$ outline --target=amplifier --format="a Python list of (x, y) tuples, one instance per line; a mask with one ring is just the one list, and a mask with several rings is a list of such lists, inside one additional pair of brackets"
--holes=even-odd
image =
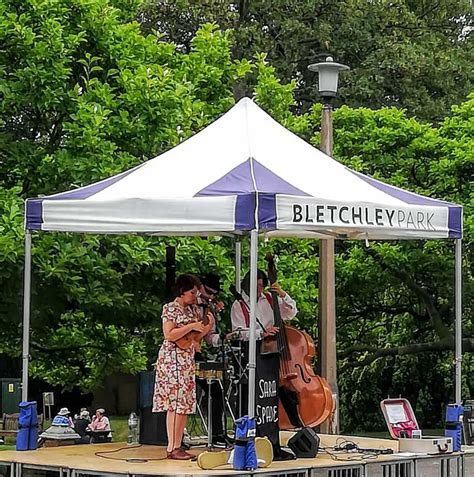
[(155, 445), (163, 446), (168, 444), (166, 428), (166, 412), (158, 413), (152, 412), (151, 407), (145, 407), (140, 409), (140, 424), (139, 428), (140, 434), (139, 442), (142, 444)]

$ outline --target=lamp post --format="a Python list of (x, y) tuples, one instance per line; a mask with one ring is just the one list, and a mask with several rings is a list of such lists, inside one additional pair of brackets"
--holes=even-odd
[[(335, 292), (334, 239), (320, 240), (319, 251), (319, 305), (318, 328), (319, 332), (318, 349), (318, 365), (320, 369), (321, 376), (326, 379), (332, 391), (334, 402), (334, 411), (330, 419), (321, 425), (321, 431), (330, 434), (339, 434), (339, 397), (337, 381), (336, 330)], [(338, 76), (340, 71), (349, 70), (348, 66), (334, 62), (332, 57), (328, 56), (324, 61), (307, 66), (309, 70), (318, 73), (319, 81), (319, 91), (323, 105), (321, 123), (321, 132), (320, 149), (330, 157), (333, 153), (333, 140), (332, 107), (331, 100), (336, 97), (338, 84)]]

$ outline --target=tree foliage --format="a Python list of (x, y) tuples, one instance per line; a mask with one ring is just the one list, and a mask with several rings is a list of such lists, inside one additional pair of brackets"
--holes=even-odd
[(237, 58), (250, 57), (254, 54), (264, 52), (275, 67), (279, 76), (288, 82), (294, 78), (297, 82), (296, 96), (300, 105), (307, 106), (318, 100), (315, 75), (307, 70), (308, 65), (325, 58), (328, 52), (333, 53), (337, 60), (350, 66), (352, 72), (341, 75), (341, 84), (338, 96), (340, 103), (355, 107), (371, 107), (394, 106), (405, 108), (410, 114), (432, 121), (438, 121), (448, 114), (451, 105), (462, 102), (471, 91), (473, 83), (472, 8), (468, 0), (413, 1), (409, 0), (346, 0), (337, 2), (325, 0), (274, 0), (270, 2), (263, 0), (224, 1), (212, 0), (197, 2), (190, 0), (147, 0), (141, 10), (140, 19), (146, 31), (157, 30), (176, 43), (184, 50), (188, 50), (193, 35), (204, 21), (215, 21), (221, 28), (232, 30), (235, 40), (232, 54)]
[[(228, 35), (209, 25), (202, 28), (194, 38), (190, 53), (177, 53), (175, 46), (154, 35), (143, 36), (137, 23), (131, 20), (135, 14), (133, 2), (113, 2), (106, 0), (85, 0), (11, 1), (1, 0), (0, 5), (0, 143), (1, 238), (0, 245), (2, 299), (0, 309), (2, 352), (19, 353), (20, 342), (22, 267), (22, 202), (24, 198), (65, 190), (102, 179), (131, 167), (175, 145), (206, 125), (233, 104), (232, 83), (250, 69), (248, 62), (231, 60)], [(164, 243), (139, 237), (102, 237), (50, 233), (35, 237), (32, 320), (32, 373), (50, 383), (91, 389), (108, 373), (120, 370), (135, 372), (144, 368), (147, 355), (140, 333), (143, 327), (158, 319), (164, 295), (162, 272)]]
[[(248, 60), (236, 50), (247, 45), (238, 35), (246, 31), (222, 32), (210, 24), (194, 29), (208, 14), (198, 3), (186, 11), (187, 2), (166, 3), (170, 13), (160, 19), (174, 25), (174, 43), (160, 33), (143, 34), (139, 24), (133, 21), (138, 5), (131, 0), (48, 0), (0, 1), (0, 113), (0, 352), (15, 356), (20, 355), (21, 331), (23, 245), (23, 198), (63, 191), (111, 176), (167, 150), (206, 126), (229, 108), (242, 88), (249, 89), (257, 102), (288, 128), (317, 146), (320, 106), (314, 106), (302, 114), (295, 114), (305, 90), (299, 74), (290, 82), (278, 80), (278, 71), (286, 75), (279, 56), (268, 49), (276, 68), (261, 53)], [(95, 389), (107, 374), (117, 371), (137, 372), (155, 357), (161, 339), (160, 314), (165, 297), (165, 245), (176, 245), (178, 272), (216, 272), (224, 278), (224, 291), (234, 281), (232, 243), (228, 238), (153, 238), (138, 236), (103, 236), (46, 233), (33, 236), (32, 375), (65, 388)], [(344, 428), (350, 431), (368, 420), (381, 422), (377, 402), (388, 394), (408, 396), (413, 402), (425, 427), (441, 418), (441, 406), (452, 398), (453, 298), (453, 247), (449, 241), (400, 243), (337, 243), (337, 288), (339, 375)], [(373, 109), (342, 107), (335, 111), (335, 156), (346, 165), (394, 185), (465, 205), (464, 304), (465, 350), (473, 350), (472, 312), (474, 289), (472, 279), (473, 194), (470, 182), (473, 176), (474, 96), (456, 106), (437, 127), (423, 123), (394, 108)], [(298, 323), (316, 336), (317, 296), (317, 242), (276, 240), (262, 246), (262, 254), (270, 248), (281, 257), (278, 263), (283, 287), (298, 301)], [(247, 4), (242, 26), (264, 3), (241, 1), (234, 11), (214, 8), (216, 22), (224, 15), (238, 15)], [(472, 353), (466, 354), (464, 386), (467, 395), (474, 387), (471, 377)], [(436, 115), (468, 86), (460, 81), (460, 88), (436, 103)], [(368, 91), (365, 103), (360, 97), (351, 104), (375, 105), (375, 93)], [(171, 12), (186, 12), (189, 25), (175, 22)], [(461, 2), (450, 2), (443, 11), (446, 19)], [(265, 39), (269, 33), (257, 21), (252, 27)], [(344, 87), (355, 87), (363, 76), (352, 76)], [(308, 5), (300, 1), (301, 12), (293, 18), (297, 25)], [(360, 2), (338, 2), (346, 7), (362, 8)], [(283, 2), (271, 2), (284, 18)], [(422, 8), (404, 1), (405, 12)], [(381, 2), (373, 2), (375, 14), (382, 15)], [(442, 12), (429, 11), (424, 18), (437, 18)], [(243, 242), (244, 257), (248, 257), (248, 242)], [(426, 118), (433, 114), (427, 101)], [(291, 32), (291, 14), (285, 27)], [(224, 292), (228, 305), (232, 298)]]
[[(403, 241), (396, 243), (375, 243), (366, 248), (364, 244), (343, 244), (339, 250), (337, 271), (338, 277), (339, 355), (343, 389), (346, 394), (363, 384), (382, 390), (386, 394), (360, 392), (346, 403), (344, 422), (355, 427), (363, 422), (360, 409), (374, 409), (374, 421), (381, 416), (375, 409), (378, 400), (389, 394), (394, 397), (402, 394), (418, 404), (417, 414), (425, 427), (434, 426), (442, 420), (444, 405), (454, 400), (454, 370), (453, 366), (454, 332), (454, 246), (452, 241)], [(472, 246), (474, 229), (472, 225), (474, 198), (471, 183), (474, 173), (474, 157), (472, 151), (474, 132), (474, 95), (466, 103), (453, 109), (452, 115), (436, 129), (406, 118), (401, 111), (393, 109), (371, 110), (342, 108), (335, 114), (336, 154), (348, 166), (408, 190), (464, 205), (464, 321), (464, 350), (472, 352), (474, 343), (472, 334), (473, 280)], [(472, 364), (469, 357), (465, 364), (464, 395), (470, 395), (472, 387), (469, 377)]]

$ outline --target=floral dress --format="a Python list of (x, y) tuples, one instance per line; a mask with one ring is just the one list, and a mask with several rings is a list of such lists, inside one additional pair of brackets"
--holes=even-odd
[[(185, 350), (181, 349), (173, 342), (165, 339), (159, 351), (156, 369), (156, 375), (153, 402), (153, 412), (175, 411), (179, 414), (191, 414), (195, 413), (196, 404), (194, 347)], [(197, 320), (193, 306), (183, 308), (175, 301), (163, 306), (162, 321), (170, 321), (179, 327)]]

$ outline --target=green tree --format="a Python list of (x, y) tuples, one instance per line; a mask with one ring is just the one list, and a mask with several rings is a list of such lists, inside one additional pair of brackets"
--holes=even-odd
[[(217, 31), (213, 26), (204, 26), (194, 38), (190, 53), (180, 54), (172, 44), (155, 35), (144, 36), (134, 18), (137, 9), (132, 1), (84, 0), (13, 1), (1, 0), (0, 5), (0, 194), (0, 262), (0, 291), (1, 352), (19, 355), (21, 334), (23, 199), (77, 187), (105, 178), (131, 167), (175, 145), (206, 125), (233, 104), (232, 83), (250, 69), (249, 62), (231, 60), (228, 35)], [(158, 328), (161, 305), (164, 299), (163, 282), (164, 242), (140, 237), (104, 237), (50, 233), (33, 237), (32, 374), (54, 384), (92, 389), (106, 374), (119, 370), (135, 372), (144, 368), (148, 356), (143, 333), (152, 323)], [(214, 252), (210, 265), (222, 259), (222, 252)], [(150, 338), (151, 345), (156, 346), (158, 335)]]
[[(341, 384), (345, 396), (352, 396), (345, 400), (344, 423), (357, 428), (364, 419), (361, 410), (374, 409), (373, 422), (381, 421), (376, 402), (388, 395), (405, 395), (417, 404), (417, 414), (425, 427), (435, 426), (441, 423), (445, 405), (454, 400), (452, 359), (454, 347), (454, 249), (452, 241), (401, 241), (396, 243), (342, 244), (338, 256), (338, 314), (340, 319), (338, 328)], [(472, 352), (474, 345), (472, 330), (473, 284), (473, 193), (471, 183), (474, 173), (473, 141), (474, 137), (474, 95), (466, 103), (453, 109), (452, 115), (437, 128), (421, 124), (394, 109), (371, 110), (342, 108), (336, 114), (336, 154), (348, 166), (398, 186), (429, 196), (464, 204), (464, 249), (463, 266), (464, 334), (463, 347), (466, 352)], [(472, 392), (471, 372), (472, 359), (469, 353), (465, 363), (464, 386), (465, 396)]]
[(325, 57), (324, 52), (332, 52), (340, 62), (351, 66), (351, 72), (342, 74), (338, 102), (354, 107), (368, 107), (377, 109), (384, 106), (394, 106), (404, 108), (412, 115), (431, 121), (439, 121), (449, 112), (451, 105), (461, 103), (471, 91), (473, 83), (472, 8), (469, 0), (441, 0), (436, 2), (403, 0), (389, 1), (346, 0), (337, 2), (325, 0), (254, 0), (232, 1), (210, 0), (202, 3), (190, 0), (146, 0), (139, 17), (146, 31), (157, 30), (176, 43), (185, 51), (189, 49), (191, 38), (204, 21), (215, 21), (222, 29), (231, 29), (235, 38), (233, 53), (235, 58), (251, 57), (255, 53), (264, 52), (275, 67), (279, 76), (286, 81), (297, 79), (296, 97), (300, 106), (306, 108), (318, 100), (315, 75), (307, 70), (307, 66)]

